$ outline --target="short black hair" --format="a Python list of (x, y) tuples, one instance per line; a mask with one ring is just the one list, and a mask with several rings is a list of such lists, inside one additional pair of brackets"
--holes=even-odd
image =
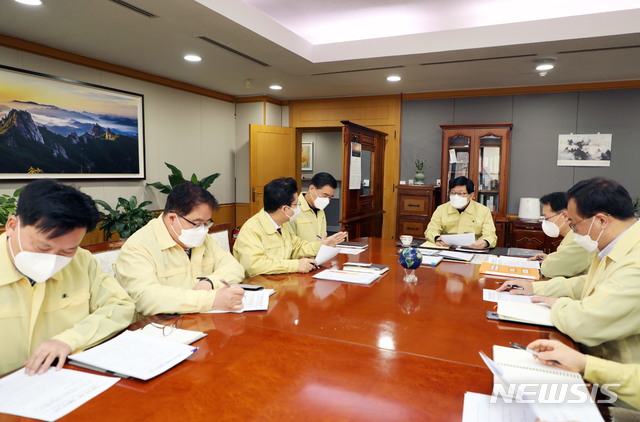
[(324, 172), (319, 172), (314, 175), (309, 183), (316, 188), (320, 189), (327, 185), (334, 189), (338, 188), (337, 187), (337, 182), (335, 178), (331, 174)]
[(449, 186), (449, 190), (450, 190), (457, 186), (465, 186), (467, 190), (468, 193), (470, 194), (474, 192), (474, 185), (473, 181), (464, 176), (460, 176), (450, 181)]
[(202, 204), (207, 204), (215, 211), (218, 207), (218, 202), (211, 193), (197, 184), (192, 182), (184, 182), (173, 187), (169, 193), (164, 208), (164, 213), (174, 212), (184, 216), (192, 212), (194, 208)]
[(71, 186), (65, 185), (54, 179), (40, 179), (27, 184), (19, 196), (16, 213), (23, 226), (33, 226), (41, 232), (46, 234), (49, 239), (56, 238), (65, 235), (78, 228), (85, 228), (88, 232), (95, 228), (100, 218), (96, 204), (90, 196)]
[(270, 213), (274, 212), (284, 205), (286, 206), (290, 206), (294, 199), (294, 194), (298, 192), (297, 184), (295, 180), (289, 176), (285, 178), (279, 178), (273, 180), (264, 186), (264, 208), (266, 212)]
[(543, 196), (539, 200), (542, 205), (549, 205), (553, 212), (559, 212), (567, 208), (567, 196), (566, 192), (554, 192)]
[(627, 190), (620, 184), (613, 180), (600, 177), (595, 177), (590, 179), (580, 181), (567, 191), (567, 195), (568, 199), (574, 199), (579, 215), (585, 218), (589, 218), (600, 212), (608, 214), (617, 219), (624, 220), (628, 219), (634, 216), (634, 209), (632, 200)]

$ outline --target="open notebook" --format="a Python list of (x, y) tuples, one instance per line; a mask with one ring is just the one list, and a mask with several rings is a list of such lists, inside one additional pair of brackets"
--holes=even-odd
[[(537, 418), (547, 421), (603, 421), (586, 385), (578, 373), (544, 365), (527, 351), (494, 345), (493, 350), (494, 361), (487, 357), (484, 353), (480, 352), (482, 358), (494, 375), (494, 400), (500, 403), (509, 405), (510, 411), (519, 406), (523, 419), (502, 419), (506, 420), (533, 420)], [(472, 419), (462, 418), (465, 422)], [(492, 421), (501, 420), (495, 417)]]
[(551, 320), (551, 308), (543, 304), (529, 303), (520, 303), (512, 301), (508, 301), (498, 300), (497, 304), (497, 313), (500, 320), (530, 324), (553, 327), (553, 324)]

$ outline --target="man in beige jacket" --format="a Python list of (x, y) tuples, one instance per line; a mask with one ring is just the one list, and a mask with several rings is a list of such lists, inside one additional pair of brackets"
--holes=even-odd
[(523, 289), (511, 289), (512, 294), (540, 295), (546, 297), (532, 298), (532, 301), (544, 303), (551, 307), (551, 320), (558, 329), (580, 343), (584, 352), (594, 356), (622, 363), (640, 363), (640, 225), (635, 217), (631, 197), (623, 186), (612, 180), (601, 178), (593, 178), (579, 182), (568, 191), (568, 214), (571, 229), (575, 232), (574, 241), (588, 251), (597, 251), (587, 274), (569, 278), (557, 277), (548, 281), (536, 282), (509, 279), (498, 291), (510, 290), (510, 286), (517, 285)]
[(207, 233), (213, 223), (211, 217), (217, 202), (211, 193), (190, 181), (174, 187), (168, 195), (163, 214), (132, 235), (124, 244), (115, 264), (116, 276), (135, 302), (137, 312), (145, 316), (161, 313), (191, 313), (212, 310), (238, 310), (242, 308), (243, 290), (237, 286), (227, 287), (231, 283), (238, 283), (244, 279), (244, 270), (231, 254), (222, 249)]

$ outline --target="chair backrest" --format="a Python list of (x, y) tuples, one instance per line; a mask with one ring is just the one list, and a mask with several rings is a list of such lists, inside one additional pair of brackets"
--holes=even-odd
[(120, 240), (105, 242), (83, 246), (83, 248), (91, 252), (103, 271), (108, 274), (114, 276), (115, 274), (113, 269), (113, 265), (117, 259), (121, 248), (125, 241), (125, 239), (120, 239)]
[(209, 234), (213, 239), (217, 241), (222, 248), (228, 252), (231, 252), (231, 230), (230, 223), (220, 223), (213, 226), (209, 228)]

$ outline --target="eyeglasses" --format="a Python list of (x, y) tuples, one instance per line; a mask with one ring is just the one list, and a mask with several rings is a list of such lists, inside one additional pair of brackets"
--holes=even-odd
[(449, 192), (449, 194), (450, 196), (455, 195), (462, 197), (468, 197), (469, 195), (469, 193), (463, 192)]
[(202, 223), (195, 223), (191, 221), (185, 217), (174, 211), (170, 211), (173, 213), (177, 215), (181, 218), (183, 219), (194, 226), (194, 228), (198, 228), (203, 227), (207, 229), (214, 225), (214, 221), (210, 218), (208, 222)]
[(548, 221), (553, 218), (556, 217), (560, 216), (563, 213), (557, 213), (549, 217), (543, 217), (545, 216), (540, 217), (540, 221)]
[(578, 225), (583, 222), (589, 220), (595, 216), (593, 216), (588, 218), (587, 218), (580, 221), (576, 223), (571, 222), (570, 224), (569, 222), (569, 226), (571, 230), (577, 233), (577, 225)]
[(182, 316), (178, 316), (176, 320), (165, 324), (157, 322), (160, 321), (164, 321), (176, 318), (176, 316), (171, 316), (167, 318), (161, 318), (150, 321), (144, 325), (141, 329), (147, 326), (151, 326), (158, 329), (162, 331), (163, 336), (169, 336), (175, 329), (179, 329), (182, 325)]

